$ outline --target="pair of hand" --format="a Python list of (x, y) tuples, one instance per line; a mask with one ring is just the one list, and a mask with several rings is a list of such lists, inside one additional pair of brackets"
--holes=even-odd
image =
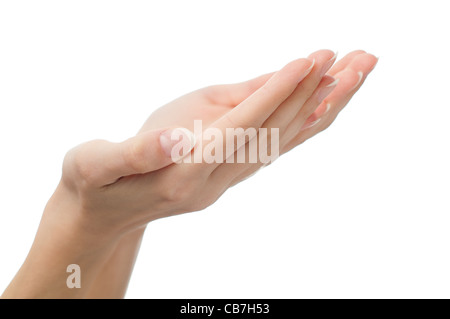
[(65, 158), (62, 179), (49, 205), (58, 206), (63, 200), (78, 207), (73, 216), (63, 216), (68, 220), (75, 220), (83, 229), (96, 233), (101, 232), (112, 236), (132, 230), (158, 218), (204, 209), (215, 201), (230, 187), (245, 179), (259, 169), (264, 163), (173, 163), (170, 153), (171, 144), (168, 138), (174, 129), (181, 127), (193, 130), (194, 120), (202, 120), (204, 127), (213, 127), (225, 132), (226, 128), (279, 128), (280, 155), (285, 153), (328, 127), (359, 88), (376, 64), (377, 58), (363, 51), (354, 51), (335, 63), (336, 56), (331, 50), (320, 50), (303, 59), (292, 61), (277, 72), (264, 75), (243, 83), (211, 86), (195, 91), (177, 99), (154, 112), (136, 136), (120, 143), (112, 143), (101, 140), (92, 141), (81, 145), (70, 151)]

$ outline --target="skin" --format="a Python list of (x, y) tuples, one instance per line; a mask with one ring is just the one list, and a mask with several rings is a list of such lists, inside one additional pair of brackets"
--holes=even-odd
[[(25, 262), (3, 294), (1, 298), (122, 298), (125, 294), (146, 225), (156, 219), (204, 209), (216, 201), (227, 189), (249, 177), (264, 165), (263, 163), (173, 163), (160, 142), (160, 135), (178, 126), (193, 130), (194, 119), (202, 119), (204, 127), (214, 127), (224, 132), (229, 127), (280, 128), (280, 154), (285, 153), (328, 127), (360, 87), (377, 62), (377, 58), (363, 51), (354, 51), (335, 63), (335, 54), (328, 50), (320, 50), (303, 59), (292, 61), (277, 72), (264, 75), (246, 82), (207, 87), (185, 95), (160, 108), (151, 115), (136, 136), (120, 143), (97, 140), (82, 144), (69, 151), (64, 161), (62, 178), (44, 211), (36, 237)], [(82, 287), (70, 290), (66, 285), (68, 264), (79, 264), (82, 271)], [(338, 79), (337, 86), (326, 87)]]

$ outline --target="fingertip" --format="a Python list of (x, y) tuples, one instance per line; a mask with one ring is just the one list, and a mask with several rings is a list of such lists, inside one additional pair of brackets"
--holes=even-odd
[(363, 50), (356, 50), (347, 54), (342, 58), (338, 61), (335, 64), (328, 73), (328, 74), (333, 75), (341, 71), (347, 67), (354, 59), (356, 57), (362, 54), (363, 54), (367, 53)]
[(339, 82), (335, 91), (338, 92), (347, 92), (352, 90), (358, 86), (362, 80), (363, 78), (363, 72), (361, 71), (356, 71), (352, 69), (347, 68), (339, 72), (334, 75), (335, 78), (339, 79)]
[(378, 61), (377, 57), (376, 57), (372, 54), (368, 53), (364, 53), (357, 56), (352, 60), (347, 67), (347, 69), (351, 69), (357, 72), (363, 72), (364, 75), (370, 72), (374, 68)]
[(358, 55), (367, 53), (366, 51), (359, 49), (357, 50), (355, 50), (348, 53), (347, 56), (356, 56)]
[(315, 58), (319, 56), (322, 57), (323, 57), (324, 60), (330, 60), (337, 57), (337, 51), (333, 51), (328, 49), (320, 49), (322, 50), (318, 50), (312, 53), (307, 57), (311, 58)]
[(312, 70), (313, 69), (316, 62), (315, 58), (301, 58), (296, 60), (295, 60), (288, 63), (280, 72), (287, 72), (285, 73), (289, 75), (288, 76), (293, 78), (297, 83), (302, 81)]
[(337, 56), (337, 52), (335, 52), (325, 49), (327, 50), (320, 50), (313, 53), (308, 57), (310, 58), (314, 58), (317, 62), (314, 68), (314, 72), (320, 77), (323, 77), (331, 67), (332, 67), (336, 60)]

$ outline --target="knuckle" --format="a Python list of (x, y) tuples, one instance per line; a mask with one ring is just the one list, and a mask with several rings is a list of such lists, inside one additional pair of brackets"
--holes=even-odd
[(68, 175), (76, 178), (75, 183), (83, 187), (87, 187), (94, 184), (96, 180), (96, 174), (97, 170), (89, 161), (86, 155), (86, 151), (95, 141), (84, 144), (68, 152), (64, 161), (64, 172)]
[(210, 101), (214, 103), (217, 103), (217, 96), (219, 92), (220, 94), (221, 89), (221, 85), (211, 85), (202, 88), (197, 92), (200, 92)]
[(127, 147), (124, 150), (123, 157), (125, 164), (129, 167), (134, 171), (139, 172), (145, 172), (146, 162), (146, 151), (147, 147), (143, 141), (139, 139), (127, 143)]
[(220, 88), (220, 86), (218, 85), (210, 85), (208, 86), (202, 88), (204, 89), (201, 89), (203, 92), (204, 93), (209, 97), (209, 96), (213, 96), (217, 93)]
[(201, 200), (197, 200), (193, 203), (192, 210), (194, 211), (198, 211), (203, 210), (212, 205), (218, 198), (215, 194), (210, 194), (212, 195), (209, 195), (200, 199)]
[(181, 205), (188, 205), (188, 203), (195, 201), (197, 194), (201, 187), (201, 182), (197, 179), (189, 179), (185, 179), (179, 180), (174, 179), (175, 182), (172, 182), (169, 187), (165, 187), (166, 191), (164, 193), (162, 197), (168, 202), (172, 205), (178, 206)]

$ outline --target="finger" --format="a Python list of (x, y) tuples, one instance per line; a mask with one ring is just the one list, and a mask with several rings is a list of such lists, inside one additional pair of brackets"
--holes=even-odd
[(357, 50), (349, 53), (341, 59), (335, 63), (333, 67), (331, 68), (327, 74), (332, 76), (346, 68), (349, 63), (358, 55), (366, 53), (365, 51), (361, 50)]
[(303, 125), (299, 131), (307, 129), (318, 124), (321, 120), (323, 115), (329, 112), (332, 102), (334, 101), (343, 99), (356, 89), (362, 79), (362, 72), (356, 72), (350, 69), (344, 69), (344, 70), (334, 75), (339, 82), (336, 87), (316, 109), (316, 110), (305, 119), (306, 120)]
[(275, 73), (267, 82), (241, 103), (223, 117), (214, 123), (214, 127), (223, 128), (236, 126), (243, 128), (252, 127), (259, 128), (264, 122), (277, 108), (284, 100), (290, 96), (300, 82), (310, 73), (314, 63), (312, 59), (299, 59), (289, 63), (279, 71)]
[(273, 76), (274, 72), (265, 74), (244, 82), (229, 84), (216, 85), (209, 87), (205, 90), (208, 99), (215, 104), (222, 104), (234, 107), (240, 103), (247, 98), (263, 85)]
[[(341, 79), (342, 77), (342, 82), (327, 98), (317, 109), (310, 120), (314, 121), (321, 117), (329, 112), (332, 106), (340, 105), (342, 108), (346, 105), (363, 84), (367, 76), (374, 68), (378, 60), (374, 55), (366, 53), (357, 56), (349, 63), (345, 69), (335, 74), (336, 78)], [(359, 76), (355, 77), (355, 72)]]
[(378, 61), (378, 58), (371, 54), (367, 53), (356, 56), (347, 66), (346, 69), (349, 69), (362, 73), (362, 79), (354, 90), (357, 91), (362, 84), (363, 84), (365, 79), (370, 72), (374, 69)]
[[(258, 134), (252, 142), (248, 142), (244, 145), (238, 145), (239, 151), (235, 152), (232, 156), (228, 157), (227, 162), (232, 157), (231, 162), (236, 164), (224, 163), (216, 168), (210, 177), (220, 182), (226, 179), (229, 183), (231, 179), (252, 167), (255, 168), (267, 163), (260, 158), (256, 160), (249, 160), (249, 153), (255, 153), (256, 146), (258, 149), (258, 156), (263, 156), (266, 161), (269, 158), (276, 159), (278, 152), (272, 153), (273, 149), (279, 147), (280, 138), (288, 126), (292, 119), (299, 111), (305, 107), (305, 102), (313, 95), (321, 81), (323, 76), (332, 65), (336, 57), (332, 51), (326, 50), (321, 50), (309, 56), (316, 61), (310, 74), (297, 86), (295, 90), (273, 113), (264, 123), (261, 127), (267, 129), (267, 134), (265, 137)], [(326, 76), (322, 83), (323, 87), (335, 81), (332, 77)], [(316, 100), (320, 95), (316, 95), (314, 99), (314, 108), (321, 102)], [(277, 129), (277, 136), (273, 136), (272, 129)], [(271, 152), (269, 157), (267, 155), (270, 147)], [(309, 115), (313, 110), (308, 111)]]
[(319, 132), (324, 130), (332, 123), (339, 113), (347, 104), (362, 85), (368, 75), (374, 68), (378, 60), (376, 57), (370, 54), (364, 54), (358, 56), (349, 64), (347, 68), (334, 75), (341, 80), (336, 88), (308, 119), (306, 123), (302, 129), (298, 134), (280, 153), (286, 152), (310, 138)]
[(304, 104), (314, 93), (318, 86), (321, 82), (325, 73), (329, 70), (336, 58), (336, 54), (328, 50), (319, 50), (308, 57), (314, 59), (315, 62), (314, 67), (310, 74), (299, 84), (295, 90), (278, 108), (266, 121), (262, 127), (271, 128), (276, 127), (280, 129), (280, 134), (282, 134), (292, 120), (300, 110), (304, 109)]
[[(252, 94), (265, 83), (274, 73), (272, 72), (244, 82), (229, 84), (215, 85), (207, 88), (208, 98), (215, 103), (235, 106), (242, 102), (245, 99)], [(334, 64), (327, 74), (333, 75), (344, 69), (351, 60), (356, 56), (366, 52), (362, 50), (358, 50), (351, 52)], [(319, 51), (308, 56), (312, 59)]]
[[(355, 72), (352, 69), (346, 70), (345, 69), (335, 74), (337, 82), (335, 86), (327, 89), (327, 85), (320, 85), (313, 96), (318, 95), (321, 90), (323, 90), (324, 101), (315, 101), (311, 98), (307, 103), (311, 106), (305, 106), (292, 122), (289, 125), (280, 144), (282, 148), (281, 154), (287, 152), (296, 146), (304, 142), (307, 138), (311, 137), (319, 122), (323, 120), (321, 116), (330, 111), (331, 104), (340, 99), (342, 100), (352, 91), (356, 92), (357, 88), (361, 85), (362, 73)], [(260, 170), (264, 165), (255, 165), (240, 173), (232, 182), (230, 186), (235, 185), (241, 181), (248, 178)], [(344, 58), (349, 62), (357, 55), (363, 54), (359, 52), (354, 52), (353, 54)], [(313, 114), (307, 112), (307, 110), (314, 110)], [(321, 81), (326, 83), (326, 80)], [(366, 70), (368, 68), (361, 68)]]
[[(338, 83), (333, 77), (325, 75), (322, 79), (319, 85), (310, 97), (305, 103), (298, 114), (296, 116), (289, 124), (287, 128), (285, 129), (283, 134), (280, 134), (280, 146), (282, 149), (284, 144), (289, 142), (297, 133), (311, 113), (312, 113), (327, 95), (331, 93)], [(247, 162), (246, 164), (234, 167), (222, 168), (225, 175), (235, 175), (230, 185), (234, 185), (253, 174), (262, 167), (266, 165), (265, 163), (261, 163), (251, 164)], [(220, 167), (216, 170), (222, 169)]]
[[(232, 105), (234, 106), (240, 103), (252, 94), (270, 79), (274, 72), (272, 72), (244, 82), (232, 84), (216, 85), (208, 88), (208, 98), (214, 102)], [(309, 55), (309, 59), (317, 60), (314, 69), (309, 76), (309, 83), (305, 84), (304, 87), (306, 89), (308, 85), (316, 87), (311, 82), (324, 75), (324, 74), (333, 64), (336, 58), (336, 54), (328, 50), (319, 50)]]
[(282, 137), (282, 140), (280, 144), (282, 146), (292, 139), (299, 131), (311, 115), (328, 95), (335, 89), (339, 82), (339, 80), (325, 74), (321, 82), (312, 95), (305, 103), (303, 107), (290, 122), (285, 132)]
[(65, 162), (66, 171), (77, 174), (80, 180), (89, 186), (100, 187), (113, 183), (122, 177), (138, 174), (143, 174), (160, 169), (169, 165), (190, 153), (194, 146), (195, 140), (194, 135), (186, 129), (178, 128), (174, 129), (163, 129), (144, 132), (121, 143), (113, 143), (102, 140), (96, 140), (81, 145), (68, 153)]
[[(193, 157), (196, 164), (205, 160), (205, 164), (209, 164), (208, 170), (202, 165), (198, 165), (203, 172), (209, 173), (226, 160), (229, 155), (234, 153), (234, 152), (257, 134), (252, 134), (261, 127), (264, 122), (278, 107), (284, 100), (290, 96), (297, 86), (309, 73), (313, 66), (313, 61), (308, 59), (298, 59), (288, 64), (279, 71), (275, 73), (268, 81), (245, 100), (216, 121), (201, 134), (193, 156), (186, 158), (188, 163)], [(214, 149), (214, 156), (210, 156), (211, 162), (205, 158), (205, 154), (211, 154), (211, 149)], [(199, 154), (204, 158), (197, 159)]]
[(297, 127), (297, 132), (293, 138), (289, 142), (285, 143), (284, 148), (280, 151), (284, 153), (290, 150), (294, 147), (304, 142), (306, 136), (310, 136), (311, 132), (316, 132), (316, 128), (323, 122), (323, 114), (328, 114), (331, 106), (330, 102), (333, 96), (342, 96), (353, 90), (353, 88), (357, 86), (361, 78), (358, 73), (349, 69), (347, 69), (340, 72), (335, 75), (339, 80), (337, 87), (333, 91), (321, 105), (317, 108), (315, 112), (306, 119), (300, 127)]

